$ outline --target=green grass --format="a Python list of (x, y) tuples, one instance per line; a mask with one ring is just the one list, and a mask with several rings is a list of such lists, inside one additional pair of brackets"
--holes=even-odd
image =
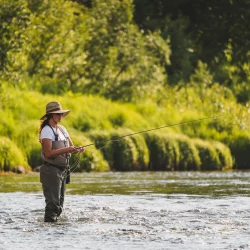
[[(41, 164), (40, 158), (41, 146), (38, 140), (38, 134), (40, 123), (39, 119), (45, 112), (45, 107), (48, 102), (55, 100), (59, 101), (64, 109), (71, 109), (70, 113), (61, 123), (68, 129), (75, 144), (84, 145), (101, 140), (108, 140), (115, 137), (120, 137), (128, 134), (162, 126), (170, 126), (156, 131), (125, 138), (121, 141), (110, 143), (101, 149), (102, 145), (90, 148), (84, 153), (78, 171), (106, 171), (112, 169), (121, 171), (136, 170), (203, 170), (211, 168), (219, 169), (236, 168), (250, 168), (249, 149), (250, 142), (249, 134), (239, 126), (250, 124), (250, 120), (247, 108), (236, 103), (231, 98), (227, 99), (222, 97), (218, 101), (209, 90), (203, 103), (192, 88), (185, 90), (190, 93), (187, 97), (182, 90), (176, 93), (169, 91), (169, 98), (158, 104), (149, 99), (132, 104), (124, 104), (112, 101), (96, 96), (67, 93), (63, 96), (46, 95), (33, 91), (22, 91), (18, 89), (4, 87), (0, 96), (3, 100), (0, 104), (0, 136), (17, 147), (19, 156), (14, 164), (11, 159), (6, 160), (10, 166), (2, 162), (2, 168), (11, 168), (15, 165), (27, 165), (33, 168)], [(199, 119), (228, 113), (229, 115), (213, 119), (197, 121)], [(196, 122), (171, 126), (173, 124), (194, 121)], [(236, 115), (237, 121), (228, 111)], [(6, 150), (1, 143), (1, 150)], [(194, 141), (198, 138), (203, 141)], [(212, 155), (217, 154), (217, 158)]]

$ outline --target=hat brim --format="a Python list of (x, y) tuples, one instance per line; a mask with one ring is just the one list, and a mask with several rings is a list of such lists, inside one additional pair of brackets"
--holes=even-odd
[(61, 113), (59, 114), (63, 113), (64, 114), (63, 117), (67, 116), (70, 112), (70, 110), (59, 110), (57, 111), (49, 112), (45, 114), (45, 115), (40, 118), (40, 120), (45, 120), (48, 114), (54, 114)]

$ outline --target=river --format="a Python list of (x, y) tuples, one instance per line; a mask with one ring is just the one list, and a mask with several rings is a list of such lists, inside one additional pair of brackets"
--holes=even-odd
[(109, 250), (126, 249), (214, 249), (250, 249), (250, 172), (244, 171), (235, 172), (137, 172), (119, 173), (115, 172), (103, 173), (76, 173), (71, 175), (71, 184), (67, 185), (66, 199), (64, 212), (57, 223), (43, 223), (43, 217), (45, 204), (38, 173), (19, 175), (0, 175), (0, 250), (17, 249), (64, 249), (105, 249)]

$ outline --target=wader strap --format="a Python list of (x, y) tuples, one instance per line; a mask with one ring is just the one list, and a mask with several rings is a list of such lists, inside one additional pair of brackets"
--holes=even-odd
[(48, 124), (48, 125), (51, 129), (53, 132), (55, 137), (55, 141), (58, 141), (58, 134), (56, 133), (55, 132), (53, 128)]
[(62, 127), (58, 125), (59, 130), (61, 131), (65, 138), (66, 141), (67, 139), (64, 129), (62, 129)]
[[(66, 180), (66, 184), (69, 184), (70, 182), (70, 171), (69, 158), (70, 158), (68, 154), (67, 155), (67, 159), (66, 157), (67, 161), (67, 165)], [(58, 127), (64, 136), (65, 138), (65, 144), (67, 140), (67, 139), (64, 129), (60, 126), (58, 124)]]

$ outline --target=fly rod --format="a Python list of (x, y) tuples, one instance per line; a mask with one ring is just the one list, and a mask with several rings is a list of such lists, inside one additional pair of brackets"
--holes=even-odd
[(91, 146), (96, 145), (98, 143), (105, 143), (122, 140), (123, 138), (136, 135), (139, 134), (146, 133), (152, 131), (161, 129), (171, 127), (180, 125), (193, 123), (196, 122), (205, 120), (214, 119), (225, 116), (231, 116), (231, 114), (225, 114), (221, 115), (209, 117), (202, 118), (189, 121), (185, 122), (177, 123), (154, 128), (146, 130), (140, 131), (133, 133), (127, 134), (122, 136), (109, 139), (105, 140), (96, 141), (96, 143), (92, 143), (84, 146), (85, 148)]

